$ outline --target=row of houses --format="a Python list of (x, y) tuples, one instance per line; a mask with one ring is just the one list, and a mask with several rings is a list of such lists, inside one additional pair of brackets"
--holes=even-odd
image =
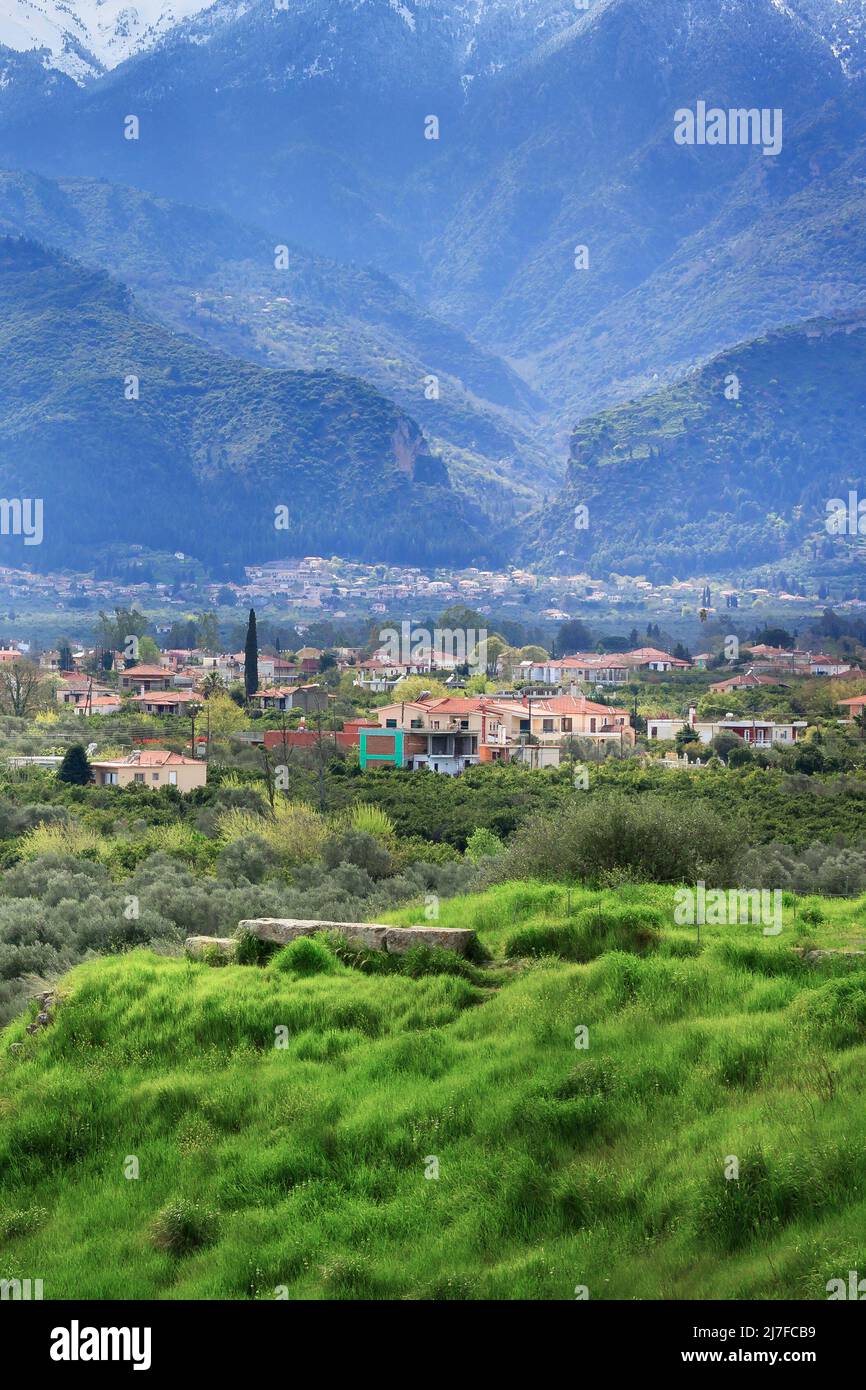
[[(679, 669), (691, 669), (691, 663), (654, 648), (642, 648), (629, 653), (600, 655), (596, 653), (587, 653), (566, 657), (521, 661), (506, 668), (500, 663), (499, 674), (521, 684), (554, 686), (583, 685), (614, 686), (624, 684), (637, 669), (664, 672)], [(397, 661), (380, 651), (367, 660), (358, 663), (355, 684), (374, 693), (389, 693), (403, 679), (410, 676), (453, 673), (459, 663), (454, 654), (430, 650), (417, 653), (411, 661)]]
[[(730, 732), (752, 746), (791, 746), (804, 736), (808, 727), (807, 720), (776, 720), (752, 718), (729, 713), (721, 720), (697, 720), (695, 706), (690, 708), (686, 719), (667, 714), (647, 718), (647, 735), (650, 740), (672, 740), (687, 727), (692, 728), (702, 743), (709, 744), (719, 733)], [(836, 702), (846, 713), (848, 723), (866, 713), (866, 694)], [(760, 683), (778, 684), (771, 680)], [(722, 686), (709, 687), (718, 690)]]
[[(620, 654), (585, 653), (563, 658), (550, 658), (544, 661), (523, 661), (511, 672), (515, 680), (563, 686), (569, 684), (613, 686), (624, 684), (638, 671), (662, 673), (690, 670), (705, 670), (714, 658), (713, 653), (700, 653), (689, 661), (652, 647), (646, 647)], [(824, 654), (805, 651), (789, 651), (760, 644), (741, 648), (750, 661), (747, 677), (765, 676), (768, 684), (774, 683), (772, 677), (787, 673), (803, 676), (856, 677), (866, 674), (853, 664)], [(738, 674), (709, 687), (713, 691), (735, 689), (750, 682)]]
[(584, 697), (564, 696), (508, 701), (484, 697), (425, 697), (416, 701), (395, 703), (376, 710), (378, 725), (359, 728), (360, 767), (390, 766), (415, 770), (423, 768), (453, 776), (472, 766), (500, 762), (521, 761), (535, 767), (558, 766), (570, 739), (583, 739), (599, 745), (613, 742), (623, 748), (634, 746), (635, 738), (629, 711), (590, 701)]
[[(751, 746), (791, 746), (804, 736), (808, 727), (807, 720), (782, 720), (762, 719), (728, 713), (720, 720), (698, 720), (695, 706), (691, 706), (686, 718), (665, 714), (649, 717), (647, 721), (647, 737), (652, 741), (674, 740), (683, 729), (691, 728), (702, 743), (709, 744), (720, 733), (733, 733)], [(840, 722), (850, 722), (866, 714), (866, 693), (836, 702), (848, 718)], [(780, 684), (771, 678), (760, 677), (753, 681), (738, 677), (739, 683), (725, 682), (709, 687), (715, 691), (724, 691)]]
[(748, 654), (751, 670), (756, 674), (764, 673), (777, 674), (787, 673), (802, 676), (846, 677), (850, 678), (864, 674), (860, 669), (850, 662), (827, 655), (799, 649), (787, 650), (762, 644), (746, 646), (742, 649)]
[(562, 658), (549, 658), (543, 661), (523, 661), (512, 669), (513, 679), (555, 685), (573, 683), (607, 685), (622, 685), (638, 670), (661, 672), (691, 669), (692, 663), (651, 647), (644, 647), (627, 653), (611, 654), (584, 653)]
[(803, 737), (808, 726), (805, 720), (780, 721), (727, 714), (724, 718), (716, 720), (698, 720), (695, 707), (690, 707), (687, 718), (680, 718), (667, 714), (647, 718), (647, 737), (652, 741), (672, 740), (686, 728), (692, 729), (702, 744), (710, 744), (717, 735), (731, 732), (751, 746), (766, 747), (777, 745), (791, 746)]
[[(117, 689), (97, 683), (92, 678), (74, 673), (64, 673), (57, 685), (56, 699), (59, 704), (83, 714), (111, 714), (120, 712), (124, 698), (128, 705), (147, 715), (187, 715), (202, 704), (202, 694), (195, 689), (177, 688), (174, 684), (177, 675), (169, 667), (142, 664), (119, 671)], [(327, 708), (328, 694), (317, 682), (280, 687), (265, 687), (251, 696), (251, 702), (263, 710), (288, 711), (299, 708), (305, 715)]]

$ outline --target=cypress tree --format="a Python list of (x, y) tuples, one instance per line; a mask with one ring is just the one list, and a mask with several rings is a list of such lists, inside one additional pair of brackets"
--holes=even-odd
[(90, 765), (84, 746), (79, 743), (68, 748), (57, 772), (57, 777), (60, 781), (75, 785), (88, 785), (92, 780), (92, 773)]
[(246, 695), (249, 700), (259, 689), (257, 631), (255, 609), (250, 609), (245, 645), (245, 669), (244, 678)]

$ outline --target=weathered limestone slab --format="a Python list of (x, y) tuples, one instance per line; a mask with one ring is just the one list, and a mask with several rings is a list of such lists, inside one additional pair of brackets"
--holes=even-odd
[(402, 954), (419, 945), (450, 950), (465, 956), (476, 933), (462, 929), (417, 926), (402, 928), (373, 924), (363, 924), (294, 919), (245, 919), (239, 923), (239, 930), (246, 931), (261, 940), (282, 946), (302, 936), (311, 936), (324, 931), (336, 931), (363, 948)]
[(194, 959), (204, 959), (209, 952), (209, 948), (216, 948), (219, 954), (231, 959), (235, 959), (238, 942), (233, 938), (218, 938), (207, 936), (189, 936), (185, 942), (185, 948), (187, 955)]
[(385, 947), (391, 953), (402, 954), (419, 945), (433, 949), (438, 948), (449, 950), (465, 956), (475, 935), (473, 931), (466, 929), (426, 927), (414, 926), (406, 928), (389, 927), (386, 932)]
[(279, 945), (285, 945), (303, 936), (312, 936), (320, 932), (333, 931), (339, 932), (355, 944), (369, 950), (386, 950), (385, 939), (388, 928), (383, 926), (298, 919), (246, 919), (239, 922), (239, 930), (247, 931), (261, 940)]

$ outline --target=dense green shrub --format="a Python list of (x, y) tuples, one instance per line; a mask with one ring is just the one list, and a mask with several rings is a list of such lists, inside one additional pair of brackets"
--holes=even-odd
[(738, 1178), (727, 1180), (720, 1164), (706, 1175), (696, 1203), (696, 1227), (699, 1235), (710, 1240), (726, 1252), (732, 1252), (759, 1236), (765, 1237), (781, 1223), (789, 1219), (797, 1208), (798, 1192), (773, 1167), (770, 1160), (759, 1150), (745, 1153), (740, 1160)]
[(466, 848), (466, 855), (471, 861), (476, 862), (483, 859), (496, 857), (504, 851), (504, 845), (501, 839), (490, 830), (485, 827), (477, 827), (469, 838)]
[(391, 853), (381, 839), (368, 832), (355, 829), (346, 829), (327, 840), (324, 847), (324, 863), (333, 870), (342, 864), (354, 865), (364, 870), (373, 881), (387, 878), (393, 873), (394, 865)]
[(706, 881), (709, 885), (729, 882), (739, 846), (738, 831), (702, 803), (678, 805), (654, 796), (631, 798), (615, 792), (596, 796), (582, 796), (552, 814), (536, 816), (517, 832), (507, 852), (494, 862), (497, 879), (538, 876), (562, 880), (597, 882), (610, 873), (623, 873), (633, 880), (665, 883)]
[(246, 881), (259, 884), (274, 873), (278, 864), (278, 857), (272, 846), (259, 836), (252, 835), (241, 838), (229, 844), (222, 849), (217, 862), (218, 872), (220, 876), (235, 882)]
[(424, 863), (436, 865), (459, 862), (461, 854), (448, 842), (434, 842), (418, 836), (407, 836), (396, 841), (391, 851), (397, 871), (416, 863)]
[(785, 844), (775, 843), (747, 850), (743, 855), (738, 870), (739, 883), (755, 887), (789, 889), (801, 894), (850, 895), (866, 893), (866, 849), (841, 847), (837, 845), (816, 843), (798, 851)]
[(264, 965), (275, 953), (278, 948), (274, 945), (263, 941), (247, 929), (239, 929), (234, 933), (237, 944), (235, 957), (238, 964), (247, 965)]

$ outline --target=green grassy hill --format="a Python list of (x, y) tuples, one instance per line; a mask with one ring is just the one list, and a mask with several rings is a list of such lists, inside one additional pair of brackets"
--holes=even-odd
[[(442, 905), (442, 925), (474, 925), (493, 960), (442, 975), (442, 961), (415, 956), (402, 973), (369, 973), (369, 962), (304, 941), (266, 963), (217, 969), (143, 952), (85, 963), (64, 980), (51, 1023), (28, 1036), (23, 1018), (5, 1030), (0, 1047), (0, 1255), (3, 1277), (42, 1277), (47, 1298), (274, 1298), (280, 1289), (299, 1299), (571, 1299), (582, 1284), (593, 1299), (826, 1298), (826, 1282), (866, 1263), (866, 965), (863, 957), (835, 958), (810, 968), (790, 948), (803, 939), (831, 946), (864, 944), (866, 901), (799, 904), (796, 926), (789, 901), (782, 936), (769, 940), (756, 927), (706, 928), (699, 948), (692, 929), (672, 927), (672, 889), (648, 888), (603, 895), (523, 882)], [(578, 1027), (588, 1027), (588, 1049), (574, 1046)], [(725, 1179), (733, 1155), (740, 1161), (739, 1179)]]

